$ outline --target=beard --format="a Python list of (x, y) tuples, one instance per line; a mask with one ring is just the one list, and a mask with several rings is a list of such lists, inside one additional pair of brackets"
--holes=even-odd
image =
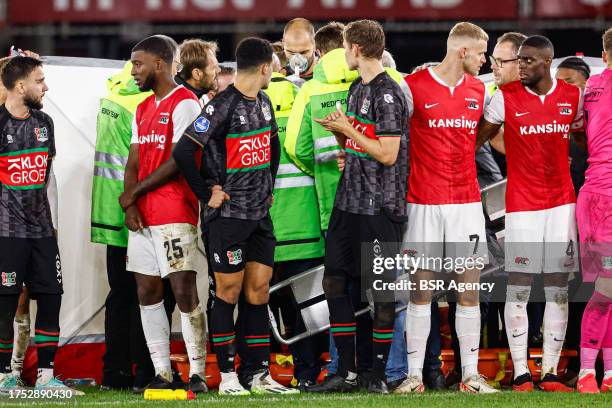
[(38, 99), (30, 95), (26, 95), (24, 98), (24, 103), (29, 109), (34, 110), (38, 110), (42, 109), (43, 105), (42, 102), (42, 98)]
[(521, 84), (528, 87), (532, 87), (536, 85), (541, 79), (541, 76), (531, 76), (533, 77), (523, 78), (525, 79), (520, 79)]
[(206, 93), (210, 91), (215, 89), (216, 85), (216, 75), (215, 77), (211, 77), (205, 76), (198, 84), (201, 90), (202, 90)]
[(152, 91), (156, 83), (154, 73), (150, 73), (143, 82), (139, 89), (142, 92)]

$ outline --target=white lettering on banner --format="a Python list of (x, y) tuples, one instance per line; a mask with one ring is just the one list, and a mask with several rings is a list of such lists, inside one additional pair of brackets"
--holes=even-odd
[(429, 119), (428, 122), (430, 128), (457, 128), (476, 129), (477, 125), (478, 125), (478, 121), (468, 120), (463, 116), (459, 119)]
[(610, 2), (610, 0), (579, 0), (579, 2), (585, 5), (590, 6), (597, 7), (602, 6)]
[[(343, 8), (348, 8), (348, 9), (356, 7), (356, 0), (320, 0), (321, 6), (328, 9), (333, 9), (342, 7)], [(305, 7), (305, 0), (287, 0), (287, 8), (294, 9), (299, 9)]]
[[(164, 146), (166, 141), (166, 136), (157, 134), (152, 131), (150, 134), (144, 135), (140, 135), (138, 139), (139, 140), (139, 144), (143, 144), (152, 143), (159, 144), (159, 146)], [(164, 149), (164, 147), (159, 147), (160, 149)]]
[(411, 5), (416, 8), (423, 8), (427, 7), (438, 8), (452, 8), (457, 6), (461, 4), (463, 0), (411, 0)]
[(523, 135), (539, 134), (560, 133), (568, 133), (570, 129), (570, 125), (558, 123), (555, 121), (552, 123), (537, 125), (520, 126), (520, 134)]
[(9, 159), (8, 160), (9, 165), (7, 170), (11, 171), (10, 177), (11, 183), (17, 185), (33, 183), (38, 184), (44, 182), (45, 178), (48, 159), (46, 153), (33, 156), (26, 156)]
[[(256, 0), (143, 0), (145, 10), (152, 11), (162, 10), (165, 6), (174, 11), (186, 11), (190, 5), (198, 9), (206, 11), (217, 11), (225, 8), (230, 4), (238, 10), (253, 10), (256, 6)], [(116, 0), (53, 0), (53, 11), (62, 12), (75, 11), (84, 12), (97, 10), (104, 11), (112, 11), (115, 5)], [(410, 6), (419, 9), (427, 8), (444, 9), (454, 8), (462, 4), (464, 0), (410, 0)], [(319, 0), (321, 7), (325, 9), (352, 9), (357, 7), (357, 0)], [(306, 0), (286, 0), (286, 9), (301, 9), (307, 7)], [(375, 7), (381, 9), (388, 9), (394, 6), (396, 2), (392, 0), (375, 0)], [(610, 0), (580, 0), (583, 4), (596, 6), (605, 4)], [(311, 5), (314, 1), (310, 1), (307, 5)]]
[[(86, 11), (90, 10), (90, 0), (72, 0), (74, 11)], [(54, 0), (53, 5), (53, 9), (56, 11), (66, 11), (70, 9), (71, 0)], [(111, 10), (114, 7), (113, 0), (97, 0), (97, 9), (105, 11)]]
[[(189, 2), (195, 7), (207, 11), (211, 11), (223, 9), (226, 5), (226, 0), (170, 0), (170, 9), (179, 11), (186, 10)], [(255, 0), (231, 0), (232, 5), (237, 9), (244, 10), (252, 10), (255, 6)], [(149, 10), (158, 10), (162, 8), (164, 0), (146, 0), (145, 7)]]
[(270, 161), (270, 136), (268, 132), (261, 137), (240, 140), (240, 146), (238, 150), (241, 155), (240, 161), (243, 166), (255, 166), (266, 163)]

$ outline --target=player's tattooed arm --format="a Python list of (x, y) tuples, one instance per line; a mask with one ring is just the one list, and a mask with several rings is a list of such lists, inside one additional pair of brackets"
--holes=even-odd
[(476, 140), (476, 150), (477, 152), (484, 143), (492, 138), (497, 135), (501, 127), (501, 124), (494, 124), (487, 121), (483, 117), (480, 121), (478, 128), (478, 132)]

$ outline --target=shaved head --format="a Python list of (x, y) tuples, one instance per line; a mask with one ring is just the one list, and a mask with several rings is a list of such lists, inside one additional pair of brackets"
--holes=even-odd
[(535, 49), (539, 51), (539, 55), (546, 56), (550, 58), (554, 58), (554, 47), (551, 41), (546, 37), (537, 35), (526, 38), (521, 45), (521, 47), (530, 47)]
[(296, 54), (300, 54), (307, 60), (308, 64), (307, 73), (311, 72), (315, 62), (315, 33), (313, 25), (307, 20), (303, 18), (297, 18), (288, 22), (285, 27), (282, 41), (285, 55), (288, 61)]
[(302, 31), (312, 38), (313, 42), (314, 40), (315, 32), (314, 27), (310, 21), (306, 19), (302, 18), (296, 18), (291, 20), (285, 25), (283, 33), (283, 38), (289, 33), (298, 31)]

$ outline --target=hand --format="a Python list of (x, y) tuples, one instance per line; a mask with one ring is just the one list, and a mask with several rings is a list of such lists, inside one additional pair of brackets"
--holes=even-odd
[(120, 195), (119, 200), (120, 205), (125, 212), (129, 206), (130, 207), (134, 205), (135, 204), (138, 197), (135, 193), (135, 188), (132, 188), (126, 191), (125, 191)]
[(230, 196), (221, 189), (223, 188), (219, 185), (214, 185), (211, 190), (211, 198), (209, 199), (208, 206), (212, 208), (219, 208), (222, 206), (223, 202), (230, 199)]
[(352, 118), (348, 118), (342, 110), (338, 105), (336, 111), (331, 113), (324, 119), (315, 119), (315, 121), (323, 126), (327, 130), (333, 133), (337, 136), (346, 136), (350, 133), (348, 131), (352, 128), (352, 124), (354, 120)]
[(340, 172), (344, 171), (346, 159), (346, 153), (343, 151), (342, 151), (338, 154), (337, 158), (337, 162), (338, 168)]
[(141, 215), (136, 206), (132, 205), (126, 209), (125, 223), (127, 227), (130, 231), (136, 232), (142, 230), (144, 227)]

